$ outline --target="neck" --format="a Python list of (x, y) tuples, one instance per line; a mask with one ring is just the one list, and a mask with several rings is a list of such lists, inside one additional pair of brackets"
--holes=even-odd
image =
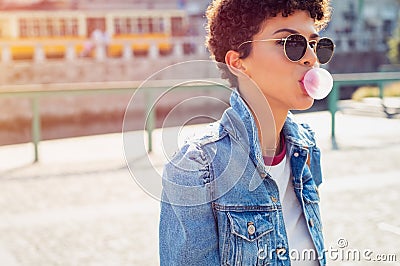
[(242, 98), (244, 99), (252, 113), (258, 129), (258, 135), (263, 156), (273, 157), (277, 153), (281, 151), (282, 147), (280, 147), (280, 134), (287, 116), (288, 110), (282, 107), (279, 103), (269, 102), (265, 96), (251, 79), (241, 79), (239, 83), (240, 92)]
[[(256, 118), (256, 122), (258, 130), (258, 134), (263, 155), (263, 156), (267, 156), (272, 157), (276, 154), (279, 154), (283, 148), (281, 144), (280, 138), (282, 129), (286, 119), (288, 111), (282, 110), (277, 110), (271, 107), (273, 121), (260, 121)], [(269, 133), (265, 134), (266, 129), (267, 130), (271, 131), (271, 125), (275, 128), (274, 132)]]
[(288, 111), (281, 108), (274, 108), (274, 106), (270, 106), (269, 104), (262, 101), (256, 101), (255, 103), (249, 102), (249, 99), (245, 99), (249, 107), (255, 121), (258, 131), (258, 135), (263, 156), (273, 157), (274, 155), (279, 153), (282, 149), (280, 139), (280, 135), (284, 124), (286, 120)]

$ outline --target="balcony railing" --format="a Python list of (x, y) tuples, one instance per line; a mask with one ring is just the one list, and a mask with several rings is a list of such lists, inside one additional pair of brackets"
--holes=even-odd
[[(148, 47), (146, 50), (145, 56), (151, 59), (155, 59), (161, 56), (170, 56), (176, 58), (180, 58), (189, 55), (197, 55), (202, 58), (207, 55), (207, 51), (204, 45), (204, 37), (180, 37), (178, 38), (172, 38), (156, 40), (145, 40), (137, 39), (128, 41), (115, 39), (109, 45), (119, 45), (122, 49), (120, 56), (123, 59), (129, 60), (135, 57), (134, 46)], [(45, 47), (55, 46), (62, 47), (64, 51), (61, 57), (65, 60), (74, 60), (80, 56), (77, 47), (82, 47), (83, 45), (82, 40), (53, 40), (43, 41), (24, 40), (20, 41), (2, 41), (0, 45), (1, 53), (1, 62), (6, 63), (15, 60), (14, 58), (15, 52), (12, 52), (13, 47), (29, 47), (33, 49), (32, 58), (34, 62), (42, 62), (48, 59), (47, 58)], [(93, 58), (99, 61), (108, 59), (107, 48), (103, 43), (95, 46), (93, 54)], [(162, 54), (166, 52), (159, 48), (166, 44), (172, 49), (165, 55)]]

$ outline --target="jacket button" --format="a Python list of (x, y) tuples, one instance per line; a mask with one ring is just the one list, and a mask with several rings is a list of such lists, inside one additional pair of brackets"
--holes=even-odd
[(295, 156), (293, 157), (298, 157), (299, 155), (298, 151), (297, 153), (296, 151), (293, 155)]
[(261, 175), (262, 178), (266, 178), (267, 177), (267, 173), (266, 172), (262, 172)]
[(253, 235), (255, 232), (255, 227), (253, 223), (254, 222), (249, 222), (248, 225), (248, 231), (249, 235)]
[(312, 218), (311, 219), (310, 217), (309, 222), (310, 227), (314, 227), (314, 222)]
[(276, 203), (278, 200), (276, 197), (272, 196), (270, 197), (273, 202)]

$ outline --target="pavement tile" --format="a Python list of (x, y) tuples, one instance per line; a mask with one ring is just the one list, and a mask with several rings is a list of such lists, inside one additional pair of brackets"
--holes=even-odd
[[(0, 147), (0, 265), (18, 266), (51, 265), (158, 265), (158, 228), (159, 202), (142, 190), (130, 173), (125, 161), (122, 133), (41, 142), (40, 147), (41, 162), (31, 165), (33, 152), (31, 144), (25, 144)], [(321, 188), (321, 209), (327, 248), (339, 250), (342, 255), (352, 249), (361, 251), (372, 250), (374, 255), (395, 254), (400, 262), (399, 236), (400, 224), (399, 208), (400, 194), (400, 158), (398, 154), (400, 147), (400, 124), (398, 119), (388, 119), (377, 117), (365, 117), (338, 113), (336, 134), (339, 150), (332, 150), (330, 138), (330, 117), (328, 112), (316, 112), (296, 115), (299, 120), (309, 122), (317, 133), (319, 145), (323, 153), (323, 165), (325, 181)], [(169, 151), (162, 151), (161, 139), (169, 129), (163, 133), (160, 129), (154, 132), (154, 151), (149, 160), (145, 153), (134, 145), (127, 147), (135, 158), (134, 162), (138, 175), (146, 175), (155, 169), (160, 173)], [(328, 260), (330, 265), (381, 265), (376, 261), (366, 262), (365, 258), (356, 259), (336, 258), (332, 255)], [(133, 145), (143, 143), (147, 139), (143, 132), (129, 132)], [(181, 132), (181, 139), (197, 130), (200, 126), (190, 126)], [(347, 246), (343, 248), (338, 247), (338, 241), (347, 241)], [(387, 262), (383, 265), (399, 265), (394, 262)], [(169, 136), (168, 141), (177, 142)]]

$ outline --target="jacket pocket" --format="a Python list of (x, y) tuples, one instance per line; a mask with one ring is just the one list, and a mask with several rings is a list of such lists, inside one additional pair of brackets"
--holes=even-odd
[(270, 261), (270, 255), (274, 242), (274, 238), (273, 234), (274, 228), (271, 222), (271, 211), (244, 211), (243, 211), (242, 207), (240, 211), (217, 211), (217, 215), (220, 222), (224, 223), (225, 232), (221, 232), (223, 239), (219, 242), (222, 243), (221, 250), (221, 256), (223, 265), (269, 265)]
[(247, 241), (252, 242), (256, 241), (265, 235), (273, 231), (273, 224), (269, 221), (269, 217), (267, 213), (259, 213), (245, 212), (243, 213), (227, 212), (227, 214), (230, 224), (231, 229), (231, 233)]

